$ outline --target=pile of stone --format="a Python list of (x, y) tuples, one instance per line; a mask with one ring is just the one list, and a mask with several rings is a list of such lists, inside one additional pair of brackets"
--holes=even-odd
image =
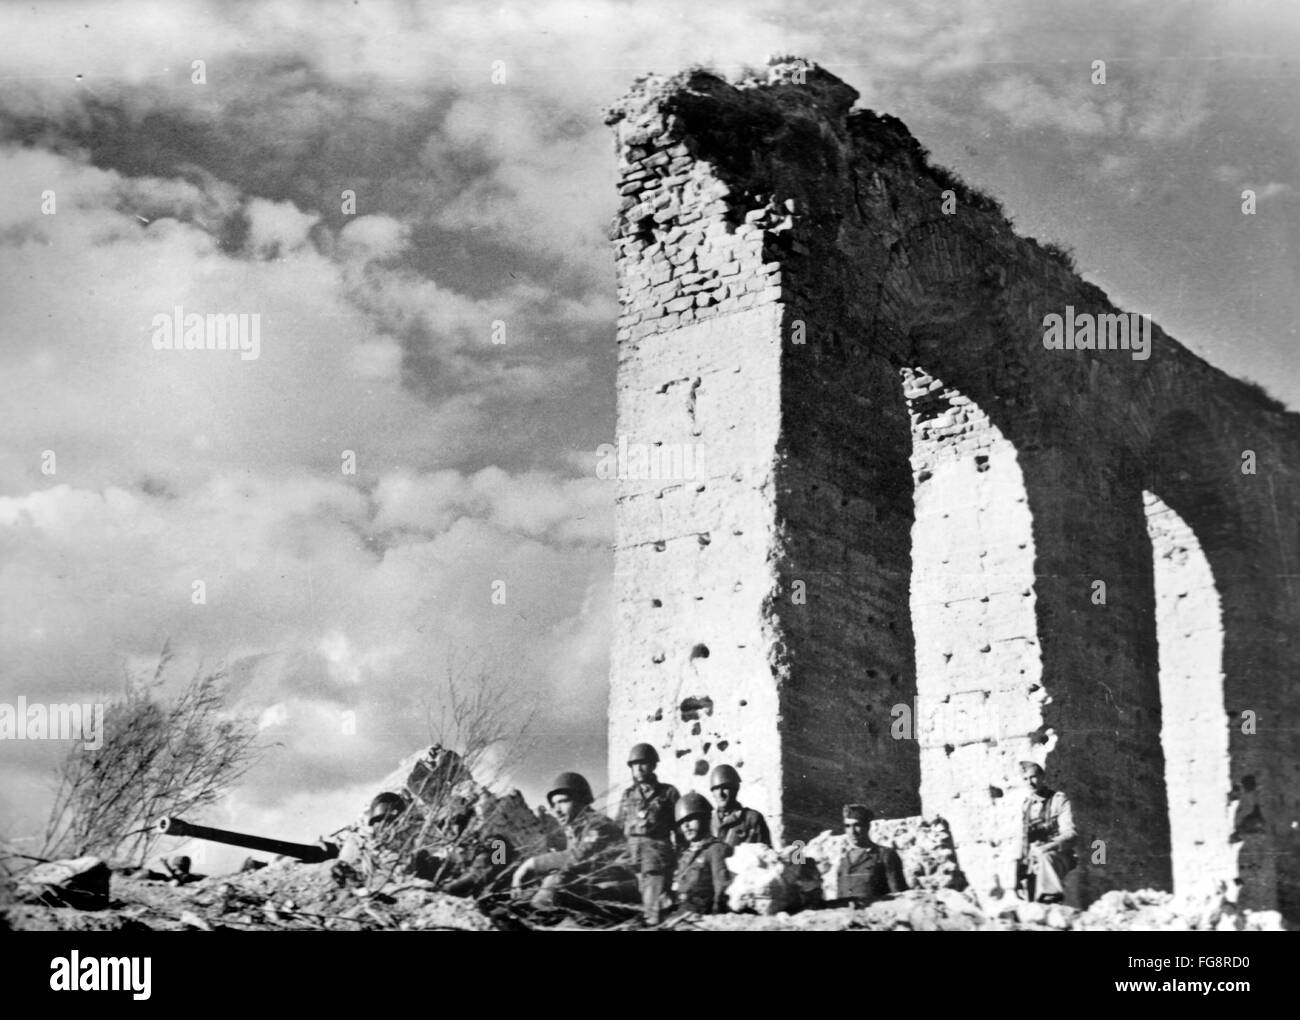
[[(1191, 898), (1148, 889), (1134, 892), (1115, 890), (1105, 893), (1085, 911), (1075, 916), (1070, 927), (1076, 930), (1206, 931), (1279, 931), (1288, 930), (1279, 912), (1243, 910), (1220, 894)], [(1031, 909), (1038, 905), (1024, 904)]]
[(779, 852), (761, 844), (740, 844), (726, 860), (726, 866), (733, 876), (727, 890), (729, 908), (734, 911), (768, 915), (794, 911), (813, 906), (821, 900), (821, 881), (816, 869), (803, 860), (798, 847), (791, 847)]
[(98, 910), (108, 906), (111, 873), (107, 864), (99, 857), (85, 856), (76, 858), (38, 864), (19, 876), (13, 891), (14, 898), (20, 902), (71, 907), (82, 910)]
[(518, 788), (497, 795), (477, 781), (456, 751), (437, 745), (433, 745), (406, 758), (380, 785), (376, 792), (397, 792), (408, 798), (418, 811), (445, 817), (471, 812), (480, 831), (496, 833), (506, 836), (521, 856), (542, 852), (558, 834), (558, 825), (550, 815), (540, 809), (535, 812), (529, 808)]

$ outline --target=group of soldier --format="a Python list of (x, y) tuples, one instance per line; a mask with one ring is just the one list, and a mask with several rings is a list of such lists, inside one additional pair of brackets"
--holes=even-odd
[[(474, 831), (469, 810), (450, 811), (440, 824), (450, 836), (442, 853), (419, 852), (407, 868), (425, 878), (440, 878), (446, 891), (471, 896), (503, 886), (509, 873), (511, 898), (540, 912), (607, 909), (611, 904), (638, 905), (646, 923), (658, 924), (667, 912), (719, 913), (728, 910), (727, 889), (732, 876), (725, 862), (739, 844), (772, 844), (765, 816), (740, 802), (741, 779), (735, 767), (722, 763), (708, 775), (712, 802), (693, 790), (684, 795), (656, 775), (659, 757), (653, 746), (640, 742), (627, 755), (632, 783), (624, 790), (614, 820), (596, 810), (593, 790), (586, 777), (574, 772), (560, 773), (547, 792), (548, 807), (562, 830), (556, 847), (518, 860), (515, 849), (503, 835)], [(1031, 791), (1024, 805), (1022, 850), (1017, 869), (1018, 888), (1028, 899), (1051, 903), (1063, 899), (1065, 875), (1074, 867), (1074, 826), (1068, 797), (1048, 787), (1042, 767), (1030, 761), (1020, 764)], [(861, 906), (908, 888), (898, 852), (873, 842), (869, 832), (874, 813), (863, 804), (845, 804), (842, 813), (843, 828), (834, 878), (837, 902)], [(369, 818), (371, 832), (392, 834), (401, 827), (406, 803), (400, 795), (387, 793), (373, 801)]]
[(740, 776), (731, 765), (717, 765), (708, 777), (714, 803), (694, 791), (684, 795), (657, 777), (658, 754), (650, 744), (635, 744), (627, 758), (632, 780), (621, 797), (616, 822), (596, 811), (590, 783), (578, 773), (561, 773), (546, 796), (550, 807), (564, 827), (565, 849), (527, 858), (514, 873), (512, 887), (520, 896), (536, 881), (530, 904), (541, 910), (590, 902), (639, 900), (645, 921), (656, 925), (667, 908), (714, 914), (726, 910), (726, 891), (730, 876), (724, 860), (739, 843), (771, 844), (769, 830), (762, 814), (739, 803)]

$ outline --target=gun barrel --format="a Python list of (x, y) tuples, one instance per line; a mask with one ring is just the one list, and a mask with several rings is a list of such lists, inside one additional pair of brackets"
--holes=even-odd
[(317, 845), (301, 844), (194, 824), (176, 817), (165, 817), (156, 822), (155, 829), (158, 833), (179, 837), (203, 839), (263, 852), (293, 857), (308, 863), (317, 863), (337, 855), (331, 849)]

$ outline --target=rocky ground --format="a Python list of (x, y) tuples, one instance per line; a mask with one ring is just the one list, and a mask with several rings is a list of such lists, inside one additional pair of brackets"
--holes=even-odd
[[(308, 864), (284, 862), (253, 872), (211, 877), (187, 885), (113, 873), (107, 908), (93, 909), (11, 902), (0, 908), (0, 928), (8, 930), (516, 930), (522, 923), (506, 916), (488, 917), (473, 901), (436, 892), (421, 880), (400, 880), (368, 891), (334, 863)], [(1285, 930), (1280, 917), (1274, 912), (1241, 912), (1223, 902), (1181, 903), (1165, 892), (1108, 892), (1084, 912), (1063, 906), (1044, 907), (1010, 899), (984, 910), (965, 894), (952, 889), (914, 890), (864, 909), (815, 909), (770, 915), (739, 914), (705, 917), (687, 914), (663, 925), (672, 930), (1144, 930)], [(590, 926), (571, 918), (553, 926), (558, 929)]]

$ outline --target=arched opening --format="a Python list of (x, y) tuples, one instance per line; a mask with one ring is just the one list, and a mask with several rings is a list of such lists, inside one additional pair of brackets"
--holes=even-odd
[(1162, 726), (1161, 733), (1169, 814), (1174, 891), (1194, 894), (1212, 891), (1219, 882), (1235, 897), (1237, 875), (1236, 852), (1232, 843), (1231, 790), (1228, 726), (1223, 693), (1223, 629), (1219, 596), (1211, 567), (1194, 532), (1178, 514), (1153, 492), (1143, 491), (1147, 527), (1153, 549)]
[(1016, 448), (971, 399), (920, 369), (903, 370), (904, 390), (910, 413), (915, 516), (912, 532), (911, 612), (916, 646), (917, 694), (916, 735), (919, 742), (922, 811), (943, 816), (950, 824), (963, 871), (979, 894), (1012, 887), (1019, 848), (1022, 800), (1017, 762), (1030, 758), (1042, 762), (1055, 737), (1043, 727), (1042, 661), (1037, 629), (1032, 521)]

